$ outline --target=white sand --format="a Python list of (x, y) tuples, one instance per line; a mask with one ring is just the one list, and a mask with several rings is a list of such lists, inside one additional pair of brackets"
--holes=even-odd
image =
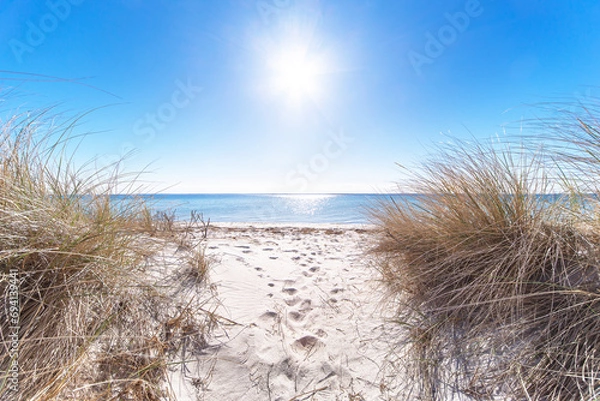
[(381, 304), (382, 292), (376, 281), (376, 275), (364, 253), (373, 243), (373, 228), (368, 226), (294, 225), (219, 224), (211, 228), (206, 245), (206, 256), (212, 260), (210, 278), (216, 288), (221, 305), (216, 312), (236, 323), (217, 329), (205, 354), (189, 358), (184, 368), (174, 373), (172, 379), (173, 389), (179, 400), (235, 401), (346, 400), (393, 400), (395, 378), (386, 376), (386, 358), (394, 342), (393, 325), (387, 325)]

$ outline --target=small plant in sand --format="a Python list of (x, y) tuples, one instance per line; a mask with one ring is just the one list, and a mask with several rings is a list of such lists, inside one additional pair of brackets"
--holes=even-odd
[(590, 400), (600, 396), (600, 258), (600, 231), (581, 224), (585, 208), (571, 206), (580, 203), (581, 196), (565, 191), (569, 196), (547, 195), (569, 180), (563, 173), (560, 181), (555, 179), (554, 171), (563, 171), (547, 161), (557, 159), (541, 152), (529, 152), (520, 147), (461, 143), (441, 149), (436, 158), (424, 162), (412, 185), (418, 198), (385, 203), (374, 215), (383, 235), (374, 251), (384, 281), (399, 306), (398, 319), (406, 328), (406, 352), (399, 358), (411, 380), (406, 386), (406, 394), (417, 399), (445, 400), (452, 394), (462, 399), (567, 400)]
[[(166, 384), (169, 355), (184, 338), (205, 338), (207, 325), (201, 313), (189, 319), (189, 306), (178, 305), (145, 277), (146, 262), (163, 247), (168, 238), (152, 236), (149, 228), (167, 225), (155, 220), (143, 203), (132, 200), (116, 204), (110, 195), (123, 179), (104, 170), (87, 174), (85, 169), (75, 170), (65, 152), (76, 120), (58, 126), (42, 112), (37, 115), (19, 115), (0, 123), (0, 287), (3, 303), (0, 312), (2, 350), (0, 358), (0, 399), (43, 400), (87, 399), (110, 400), (160, 400), (171, 396)], [(206, 266), (196, 269), (199, 283), (206, 273)], [(192, 258), (196, 267), (203, 263), (200, 253)], [(187, 316), (185, 325), (172, 323), (180, 316)]]

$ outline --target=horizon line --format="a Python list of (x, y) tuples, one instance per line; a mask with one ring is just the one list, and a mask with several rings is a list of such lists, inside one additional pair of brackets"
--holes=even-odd
[(304, 193), (294, 192), (141, 192), (139, 193), (118, 193), (113, 195), (292, 195), (301, 196), (308, 195), (306, 196), (315, 195), (382, 195), (405, 194), (414, 194), (408, 192), (402, 193), (404, 192), (308, 192)]

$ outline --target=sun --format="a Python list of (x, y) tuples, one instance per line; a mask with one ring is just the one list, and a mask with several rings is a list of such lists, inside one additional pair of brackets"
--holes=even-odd
[(317, 59), (313, 58), (302, 49), (297, 48), (284, 50), (272, 58), (270, 65), (273, 76), (273, 85), (276, 91), (285, 93), (292, 98), (301, 98), (306, 96), (313, 97), (317, 95), (319, 86), (319, 77), (322, 72)]

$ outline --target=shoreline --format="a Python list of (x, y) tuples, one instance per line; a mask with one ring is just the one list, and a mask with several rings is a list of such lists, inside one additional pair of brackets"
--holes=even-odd
[(272, 228), (308, 229), (323, 230), (331, 229), (348, 230), (358, 230), (377, 231), (377, 225), (370, 223), (315, 223), (293, 222), (216, 222), (210, 221), (209, 230), (210, 228), (243, 229), (250, 229), (252, 228), (262, 230)]

